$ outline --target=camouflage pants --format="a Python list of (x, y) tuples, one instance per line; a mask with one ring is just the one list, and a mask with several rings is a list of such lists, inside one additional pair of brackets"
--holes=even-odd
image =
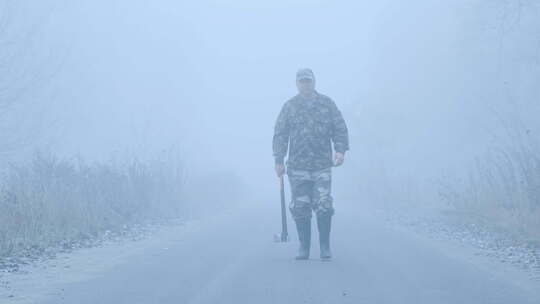
[(287, 168), (287, 173), (290, 184), (292, 197), (289, 208), (294, 219), (307, 218), (312, 218), (312, 210), (319, 216), (331, 216), (334, 214), (333, 201), (331, 194), (331, 167), (319, 170), (302, 170)]

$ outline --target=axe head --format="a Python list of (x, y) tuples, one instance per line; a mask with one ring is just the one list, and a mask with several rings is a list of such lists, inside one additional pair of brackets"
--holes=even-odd
[(287, 234), (280, 233), (276, 233), (275, 235), (274, 233), (274, 242), (278, 243), (281, 242), (288, 242), (289, 240), (289, 238)]

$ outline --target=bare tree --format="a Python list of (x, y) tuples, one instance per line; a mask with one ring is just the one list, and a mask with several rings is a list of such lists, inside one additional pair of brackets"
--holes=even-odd
[(27, 145), (37, 139), (43, 126), (43, 115), (32, 115), (44, 102), (43, 98), (36, 98), (37, 93), (52, 77), (58, 71), (59, 65), (47, 63), (37, 63), (33, 57), (37, 38), (40, 32), (40, 25), (46, 20), (42, 18), (32, 23), (21, 26), (16, 26), (14, 18), (15, 6), (16, 1), (8, 0), (0, 0), (0, 154), (9, 153)]

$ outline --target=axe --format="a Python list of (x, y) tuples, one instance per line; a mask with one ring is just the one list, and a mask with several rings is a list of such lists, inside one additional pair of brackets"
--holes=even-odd
[(281, 234), (275, 234), (274, 237), (274, 241), (277, 242), (288, 242), (289, 238), (288, 237), (287, 222), (287, 218), (285, 200), (284, 178), (281, 174), (280, 181), (280, 189), (281, 205), (281, 209), (282, 229)]

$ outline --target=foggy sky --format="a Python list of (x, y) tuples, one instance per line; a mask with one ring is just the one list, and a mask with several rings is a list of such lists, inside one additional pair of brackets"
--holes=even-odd
[[(41, 97), (46, 104), (37, 115), (51, 121), (37, 145), (67, 156), (78, 154), (90, 159), (106, 159), (116, 152), (146, 156), (173, 145), (181, 148), (189, 165), (195, 171), (223, 170), (233, 172), (261, 189), (273, 182), (271, 140), (275, 119), (283, 103), (295, 94), (294, 73), (300, 67), (312, 67), (317, 79), (317, 90), (335, 99), (349, 126), (352, 147), (340, 174), (356, 181), (381, 170), (400, 175), (424, 178), (463, 166), (489, 145), (496, 121), (493, 114), (503, 109), (508, 102), (501, 93), (529, 92), (525, 99), (537, 96), (532, 83), (512, 91), (498, 89), (511, 77), (525, 73), (502, 61), (506, 55), (520, 53), (510, 48), (486, 49), (485, 45), (501, 45), (500, 28), (505, 29), (499, 13), (480, 0), (443, 2), (425, 1), (275, 1), (264, 3), (249, 1), (98, 1), (47, 0), (37, 5), (34, 1), (17, 1), (15, 24), (27, 24), (31, 19), (40, 29), (36, 37), (36, 61), (49, 57), (52, 68), (60, 67)], [(537, 11), (523, 17), (525, 26), (529, 26)], [(529, 36), (514, 38), (527, 44), (533, 43)], [(476, 18), (484, 10), (485, 18)]]

